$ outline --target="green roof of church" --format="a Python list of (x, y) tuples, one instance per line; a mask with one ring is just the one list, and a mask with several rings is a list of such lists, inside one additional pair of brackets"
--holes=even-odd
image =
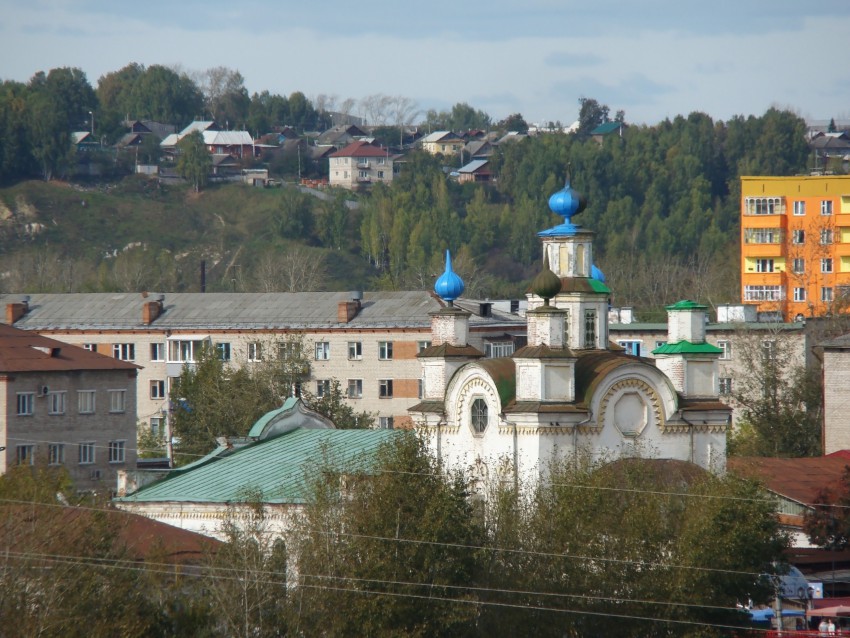
[(346, 430), (298, 428), (277, 437), (253, 443), (224, 456), (208, 456), (190, 469), (182, 469), (170, 472), (164, 479), (145, 486), (133, 493), (114, 500), (129, 503), (164, 502), (227, 503), (244, 501), (247, 491), (260, 491), (264, 503), (305, 503), (309, 487), (305, 481), (309, 469), (317, 469), (327, 464), (341, 471), (361, 471), (369, 468), (379, 447), (405, 432), (396, 430), (350, 429)]
[(652, 354), (719, 354), (723, 352), (721, 349), (707, 342), (699, 343), (694, 343), (687, 341), (680, 341), (675, 343), (669, 343), (652, 350)]
[(665, 307), (666, 310), (702, 310), (707, 309), (707, 306), (698, 303), (690, 300), (682, 300), (670, 305)]

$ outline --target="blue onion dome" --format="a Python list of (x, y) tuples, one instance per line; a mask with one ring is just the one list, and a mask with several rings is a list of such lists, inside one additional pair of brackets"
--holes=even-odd
[(544, 299), (544, 305), (548, 307), (550, 299), (560, 292), (561, 288), (561, 280), (550, 268), (548, 251), (544, 251), (544, 259), (542, 271), (532, 280), (530, 288), (534, 294)]
[(435, 293), (441, 298), (448, 303), (449, 307), (453, 306), (453, 301), (459, 297), (463, 292), (465, 288), (463, 280), (452, 269), (451, 257), (448, 249), (446, 252), (446, 264), (444, 273), (437, 279), (434, 289)]
[(571, 224), (571, 218), (585, 209), (587, 204), (586, 198), (577, 191), (571, 188), (569, 176), (563, 189), (553, 194), (549, 199), (548, 203), (551, 210), (555, 213), (565, 218), (565, 224)]
[(606, 278), (603, 272), (593, 263), (591, 266), (591, 278), (599, 281), (603, 283), (606, 283)]

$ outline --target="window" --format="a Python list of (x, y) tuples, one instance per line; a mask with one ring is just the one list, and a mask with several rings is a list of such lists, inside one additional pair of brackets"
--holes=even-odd
[(417, 380), (418, 384), (418, 393), (417, 395), (420, 400), (424, 397), (424, 380), (420, 378), (420, 379)]
[(125, 412), (125, 406), (126, 390), (109, 390), (110, 404), (110, 413), (121, 413)]
[(486, 401), (482, 398), (477, 398), (472, 402), (471, 409), (471, 425), (475, 433), (480, 434), (484, 432), (488, 424), (488, 409)]
[(362, 398), (362, 379), (348, 379), (348, 398)]
[(58, 443), (52, 443), (48, 445), (48, 465), (62, 465), (65, 461), (65, 451), (64, 444)]
[(315, 360), (329, 360), (330, 354), (330, 346), (329, 342), (315, 342)]
[(389, 379), (379, 380), (379, 398), (391, 398), (393, 395), (393, 380)]
[(821, 273), (833, 273), (833, 262), (832, 258), (821, 258)]
[(84, 442), (79, 444), (78, 448), (79, 454), (79, 464), (93, 464), (95, 461), (95, 442)]
[(806, 289), (802, 287), (795, 287), (793, 291), (793, 300), (796, 302), (806, 302)]
[(514, 344), (510, 341), (505, 341), (503, 342), (490, 342), (485, 344), (485, 356), (492, 358), (509, 357), (514, 351)]
[(316, 397), (321, 398), (330, 393), (330, 380), (317, 380), (316, 385)]
[(379, 157), (377, 160), (377, 164), (382, 165), (386, 164), (385, 163), (385, 158), (383, 157)]
[(417, 344), (417, 352), (418, 354), (423, 352), (423, 351), (431, 346), (431, 341), (418, 341)]
[(720, 377), (719, 380), (719, 393), (722, 395), (728, 395), (732, 394), (732, 379), (729, 377)]
[(362, 360), (362, 342), (356, 341), (358, 342), (348, 342), (348, 360)]
[(779, 197), (749, 197), (745, 199), (745, 213), (749, 215), (761, 215), (784, 214), (784, 208), (783, 199)]
[(215, 343), (215, 348), (218, 354), (218, 359), (224, 362), (229, 362), (231, 359), (231, 344), (228, 342)]
[(19, 465), (34, 465), (34, 457), (35, 445), (18, 445), (16, 448), (16, 463)]
[(780, 243), (782, 235), (780, 228), (751, 228), (744, 230), (744, 242), (748, 244), (775, 244)]
[(833, 229), (822, 229), (820, 232), (820, 243), (824, 245), (833, 244)]
[(17, 393), (17, 415), (22, 416), (31, 416), (34, 412), (34, 393)]
[(727, 340), (718, 340), (717, 345), (721, 350), (722, 352), (719, 358), (722, 360), (732, 360), (732, 343)]
[(204, 341), (200, 340), (185, 340), (176, 339), (168, 341), (168, 361), (174, 363), (194, 363), (200, 354)]
[(617, 343), (622, 346), (625, 350), (625, 354), (636, 356), (640, 356), (641, 350), (641, 341), (637, 340), (619, 340)]
[(150, 357), (151, 361), (165, 361), (165, 347), (163, 343), (151, 343), (150, 346)]
[(769, 258), (761, 258), (756, 260), (756, 272), (763, 273), (767, 273), (774, 272), (774, 260)]
[(382, 429), (393, 429), (393, 416), (387, 417), (379, 417), (379, 427)]
[(596, 348), (596, 310), (585, 310), (584, 333), (584, 348)]
[(772, 361), (776, 359), (777, 353), (777, 341), (772, 339), (768, 340), (764, 340), (762, 343), (762, 350), (764, 360)]
[(163, 431), (164, 423), (164, 417), (150, 417), (150, 432), (153, 437), (159, 437)]
[(262, 350), (260, 342), (250, 342), (248, 345), (248, 361), (262, 361)]
[(805, 258), (794, 258), (792, 261), (792, 272), (796, 274), (803, 274), (805, 271)]
[(93, 352), (97, 352), (97, 344), (93, 343), (85, 343), (81, 345), (83, 349), (86, 350)]
[(826, 302), (833, 302), (833, 291), (832, 287), (821, 287), (821, 301)]
[(125, 463), (125, 448), (126, 442), (122, 440), (123, 441), (110, 441), (108, 445), (109, 455), (109, 463)]
[(832, 215), (833, 207), (833, 202), (830, 200), (821, 200), (821, 215)]
[(795, 229), (797, 230), (792, 230), (792, 244), (801, 245), (805, 243), (805, 230), (799, 229)]
[(780, 301), (784, 298), (782, 286), (769, 286), (749, 285), (744, 288), (744, 301)]
[(379, 170), (378, 172), (377, 170), (377, 176), (379, 179), (383, 179), (384, 177), (384, 172), (383, 170)]
[(165, 399), (165, 380), (150, 380), (150, 399)]
[(358, 173), (358, 177), (364, 179), (369, 177), (369, 171), (367, 170), (359, 170)]
[(95, 396), (96, 394), (94, 390), (81, 390), (77, 392), (78, 398), (78, 414), (91, 414), (95, 413)]
[(112, 351), (114, 358), (127, 361), (135, 361), (135, 345), (132, 343), (120, 343), (118, 344), (113, 344)]
[(66, 405), (66, 392), (61, 391), (59, 392), (50, 392), (47, 394), (48, 414), (53, 415), (61, 415), (65, 413)]
[(806, 211), (805, 201), (794, 201), (793, 206), (793, 215), (798, 216), (804, 216)]
[(379, 360), (391, 360), (393, 357), (393, 342), (389, 341), (380, 341), (379, 344)]

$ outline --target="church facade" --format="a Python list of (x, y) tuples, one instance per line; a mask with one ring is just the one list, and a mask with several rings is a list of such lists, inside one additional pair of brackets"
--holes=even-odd
[(552, 211), (564, 217), (564, 223), (538, 233), (543, 245), (543, 266), (528, 292), (527, 345), (505, 358), (488, 358), (469, 344), (469, 313), (454, 306), (453, 302), (463, 291), (463, 282), (452, 270), (448, 252), (445, 271), (434, 287), (447, 306), (431, 314), (431, 346), (418, 354), (423, 368), (423, 401), (409, 409), (414, 422), (426, 436), (434, 452), (448, 468), (457, 467), (485, 479), (536, 480), (545, 476), (550, 463), (578, 454), (599, 462), (631, 456), (689, 461), (716, 473), (725, 472), (726, 432), (730, 422), (730, 409), (718, 400), (718, 361), (722, 350), (705, 341), (706, 307), (688, 300), (668, 306), (668, 341), (654, 350), (654, 360), (627, 354), (623, 348), (609, 342), (607, 320), (610, 292), (600, 271), (593, 265), (592, 240), (594, 233), (571, 222), (585, 207), (585, 201), (568, 183), (548, 200)]

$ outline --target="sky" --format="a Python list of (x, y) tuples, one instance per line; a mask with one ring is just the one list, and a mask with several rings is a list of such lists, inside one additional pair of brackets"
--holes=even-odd
[(850, 0), (522, 0), (358, 0), (148, 0), (143, 3), (120, 0), (0, 0), (0, 80), (27, 81), (36, 72), (64, 66), (82, 68), (94, 88), (101, 76), (131, 63), (174, 65), (189, 73), (223, 65), (242, 73), (248, 91), (288, 94), (299, 90), (312, 99), (321, 93), (342, 100), (378, 94), (411, 98), (421, 110), (447, 110), (461, 101), (487, 113), (496, 121), (518, 111), (529, 123), (572, 122), (577, 118), (580, 97), (594, 98), (615, 112), (622, 109), (629, 124), (650, 124), (698, 111), (722, 121), (737, 115), (761, 115), (771, 107), (789, 109), (809, 120), (850, 120), (850, 72), (846, 43), (850, 28)]

